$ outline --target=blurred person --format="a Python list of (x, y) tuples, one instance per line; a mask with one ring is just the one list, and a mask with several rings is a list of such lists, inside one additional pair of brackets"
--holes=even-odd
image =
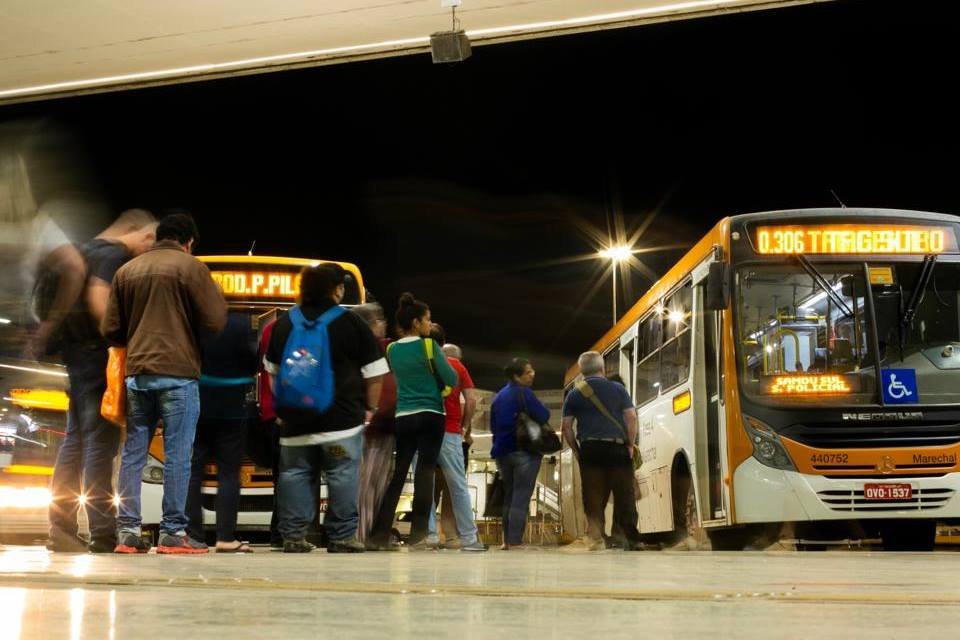
[(101, 329), (108, 342), (126, 347), (127, 435), (122, 451), (118, 483), (117, 553), (146, 553), (151, 546), (141, 539), (141, 474), (146, 463), (149, 444), (159, 420), (163, 420), (164, 458), (163, 510), (157, 552), (164, 554), (207, 554), (207, 545), (188, 536), (185, 509), (191, 466), (191, 455), (200, 408), (198, 379), (201, 373), (200, 339), (219, 334), (227, 322), (227, 307), (222, 293), (213, 280), (207, 267), (191, 255), (199, 236), (194, 220), (188, 213), (180, 212), (166, 215), (157, 226), (155, 247), (117, 270)]
[[(382, 389), (376, 411), (371, 414), (364, 432), (363, 451), (360, 474), (358, 539), (362, 542), (367, 542), (375, 518), (392, 475), (393, 459), (395, 444), (395, 414), (397, 395), (396, 382), (392, 373), (387, 373), (383, 378)], [(388, 341), (386, 334), (387, 324), (382, 306), (377, 303), (368, 303), (354, 308), (353, 312), (366, 321), (385, 352)]]
[[(80, 248), (85, 262), (87, 278), (82, 294), (62, 328), (62, 352), (70, 382), (67, 430), (56, 460), (51, 486), (52, 498), (49, 510), (50, 530), (48, 548), (54, 551), (77, 551), (87, 549), (95, 553), (112, 552), (116, 544), (115, 507), (113, 503), (113, 461), (118, 452), (121, 433), (119, 428), (101, 417), (99, 409), (107, 385), (106, 374), (109, 346), (99, 330), (109, 298), (114, 274), (127, 261), (146, 252), (155, 242), (156, 221), (151, 213), (140, 209), (132, 209), (122, 213), (113, 224)], [(79, 539), (77, 518), (82, 494), (91, 538), (89, 544)]]
[[(468, 432), (476, 407), (476, 395), (473, 381), (467, 369), (461, 361), (462, 351), (456, 344), (445, 343), (442, 349), (448, 361), (458, 376), (458, 382), (444, 401), (445, 414), (445, 431), (437, 464), (442, 472), (442, 476), (438, 476), (438, 486), (442, 488), (443, 505), (442, 512), (446, 545), (458, 544), (461, 551), (486, 551), (487, 547), (479, 540), (472, 502), (466, 479), (464, 444), (464, 433)], [(430, 538), (439, 542), (435, 511), (436, 497), (430, 511), (428, 530)], [(442, 485), (439, 481), (441, 477), (446, 481)]]
[(578, 362), (583, 378), (567, 396), (563, 406), (562, 428), (563, 436), (579, 462), (584, 510), (587, 520), (587, 532), (584, 538), (569, 545), (569, 549), (601, 550), (606, 546), (603, 540), (603, 506), (606, 498), (612, 491), (614, 498), (614, 514), (616, 521), (627, 540), (629, 549), (641, 549), (635, 496), (632, 459), (637, 433), (637, 418), (632, 399), (624, 386), (605, 379), (603, 357), (597, 351), (588, 351), (580, 355)]
[[(435, 345), (429, 335), (432, 327), (429, 306), (409, 293), (401, 295), (395, 321), (405, 336), (390, 346), (387, 356), (397, 384), (396, 431), (396, 457), (393, 475), (377, 515), (367, 546), (372, 550), (392, 550), (389, 538), (401, 494), (414, 456), (418, 457), (414, 480), (414, 493), (411, 529), (408, 544), (415, 549), (427, 548), (429, 513), (433, 503), (435, 469), (443, 442), (445, 415), (443, 386), (454, 387), (458, 382), (457, 374), (440, 348)], [(427, 356), (432, 348), (432, 357)]]
[[(16, 269), (2, 278), (0, 307), (5, 317), (12, 316), (22, 326), (32, 327), (23, 347), (22, 356), (27, 359), (36, 360), (45, 354), (56, 332), (82, 293), (86, 280), (86, 266), (80, 252), (55, 222), (38, 207), (24, 155), (13, 148), (0, 148), (0, 259)], [(44, 285), (44, 298), (30, 310), (27, 298), (38, 290), (39, 285)]]
[(334, 386), (333, 404), (321, 413), (309, 409), (285, 406), (278, 401), (274, 404), (281, 426), (279, 496), (279, 528), (284, 540), (283, 552), (306, 553), (316, 549), (306, 538), (307, 529), (315, 519), (319, 500), (318, 483), (321, 471), (325, 476), (329, 494), (324, 526), (328, 539), (327, 553), (357, 553), (366, 550), (357, 538), (359, 477), (365, 412), (375, 410), (381, 394), (381, 381), (388, 368), (380, 346), (370, 328), (360, 317), (339, 308), (345, 292), (346, 271), (334, 262), (303, 269), (299, 304), (278, 319), (272, 333), (264, 362), (275, 391), (278, 384), (284, 384), (282, 366), (295, 329), (294, 321), (307, 328), (326, 322)]
[(523, 358), (514, 358), (503, 370), (509, 382), (494, 397), (491, 404), (491, 430), (494, 438), (490, 456), (495, 459), (503, 483), (504, 493), (502, 524), (504, 541), (502, 551), (522, 547), (530, 500), (535, 487), (543, 456), (518, 448), (516, 437), (516, 425), (519, 413), (523, 411), (538, 423), (543, 424), (549, 422), (550, 412), (531, 391), (536, 373), (530, 361)]
[(257, 370), (257, 341), (250, 314), (240, 311), (230, 311), (224, 330), (214, 338), (203, 342), (200, 387), (200, 414), (193, 446), (192, 467), (186, 503), (186, 512), (189, 522), (187, 532), (195, 540), (204, 540), (203, 502), (202, 487), (208, 462), (212, 457), (217, 469), (217, 486), (215, 500), (217, 553), (253, 553), (250, 545), (237, 539), (236, 530), (240, 499), (240, 467), (246, 449), (247, 429), (253, 421), (258, 419), (254, 406), (247, 401), (256, 380), (249, 372)]
[(263, 438), (267, 441), (269, 450), (271, 471), (274, 488), (270, 526), (270, 551), (283, 551), (283, 539), (279, 529), (279, 498), (280, 456), (280, 427), (277, 421), (272, 385), (265, 364), (265, 356), (270, 343), (273, 330), (276, 325), (276, 320), (272, 320), (262, 329), (258, 352), (258, 404), (260, 423), (260, 428), (264, 431)]

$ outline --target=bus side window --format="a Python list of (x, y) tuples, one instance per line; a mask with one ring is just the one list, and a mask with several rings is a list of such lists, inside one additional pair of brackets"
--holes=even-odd
[(690, 372), (691, 349), (692, 289), (689, 282), (669, 297), (664, 305), (663, 325), (664, 329), (664, 344), (661, 355), (661, 381), (663, 389), (669, 389), (688, 380)]
[(635, 404), (640, 406), (656, 398), (660, 387), (659, 370), (659, 354), (661, 319), (656, 313), (651, 313), (640, 323), (637, 341), (637, 365), (634, 390)]

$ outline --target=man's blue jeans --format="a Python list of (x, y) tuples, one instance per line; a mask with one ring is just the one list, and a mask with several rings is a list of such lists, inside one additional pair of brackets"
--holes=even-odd
[(358, 506), (359, 479), (362, 448), (362, 432), (349, 437), (318, 445), (290, 446), (281, 445), (278, 506), (279, 510), (279, 530), (284, 540), (299, 540), (304, 538), (309, 527), (316, 517), (319, 497), (319, 478), (322, 470), (328, 489), (328, 504), (324, 520), (324, 527), (331, 541), (345, 541), (356, 537), (359, 519)]
[(127, 385), (127, 438), (123, 448), (118, 483), (120, 502), (117, 520), (118, 531), (139, 532), (141, 524), (141, 474), (146, 463), (150, 441), (159, 420), (163, 420), (164, 456), (164, 481), (162, 507), (163, 514), (160, 526), (161, 533), (176, 533), (186, 530), (189, 521), (184, 513), (191, 468), (192, 449), (200, 410), (198, 381), (192, 379), (164, 378), (143, 388)]
[[(468, 545), (476, 542), (478, 533), (470, 494), (465, 475), (463, 445), (462, 435), (453, 433), (445, 433), (437, 464), (443, 473), (450, 496), (461, 544)], [(437, 537), (436, 513), (436, 503), (430, 511), (428, 528), (430, 537)]]
[(529, 503), (533, 493), (543, 457), (518, 450), (496, 459), (504, 489), (504, 499), (502, 515), (502, 523), (505, 543), (509, 545), (522, 545), (529, 508)]

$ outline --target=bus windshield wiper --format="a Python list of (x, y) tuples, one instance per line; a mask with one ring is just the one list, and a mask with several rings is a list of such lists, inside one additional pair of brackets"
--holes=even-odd
[(937, 254), (930, 254), (925, 256), (918, 279), (913, 289), (908, 303), (903, 308), (900, 319), (901, 335), (912, 322), (931, 278), (937, 261)]
[(795, 254), (794, 256), (804, 270), (814, 281), (817, 285), (821, 287), (837, 308), (843, 313), (844, 317), (853, 317), (853, 312), (843, 299), (834, 289), (823, 275), (803, 254)]

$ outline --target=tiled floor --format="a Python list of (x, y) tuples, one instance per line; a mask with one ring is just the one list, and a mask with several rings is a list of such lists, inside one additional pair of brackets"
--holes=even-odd
[(214, 638), (232, 640), (337, 637), (503, 638), (507, 637), (656, 638), (897, 638), (952, 634), (960, 623), (960, 587), (955, 554), (813, 553), (606, 552), (572, 556), (549, 550), (470, 555), (453, 552), (293, 556), (264, 552), (249, 556), (212, 555), (199, 557), (53, 555), (39, 548), (15, 547), (0, 552), (0, 638)]

